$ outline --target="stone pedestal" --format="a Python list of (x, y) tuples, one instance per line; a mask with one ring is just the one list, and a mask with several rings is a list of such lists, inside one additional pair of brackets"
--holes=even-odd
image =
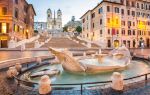
[(40, 44), (38, 40), (36, 40), (34, 44), (34, 48), (39, 48)]
[(124, 86), (123, 77), (120, 73), (116, 72), (114, 72), (111, 78), (112, 82), (112, 89), (116, 90), (117, 91), (123, 91)]
[(89, 48), (93, 47), (92, 46), (90, 42), (87, 42), (87, 47)]
[(25, 44), (22, 44), (21, 47), (21, 51), (25, 50), (26, 49)]
[(15, 48), (16, 46), (16, 41), (14, 40), (10, 40), (8, 43), (8, 48)]
[(15, 67), (18, 72), (21, 72), (22, 66), (20, 63), (16, 63)]
[(18, 75), (18, 73), (15, 67), (9, 67), (8, 71), (7, 72), (7, 76), (8, 78), (12, 78), (17, 75)]
[(42, 76), (40, 81), (39, 82), (39, 94), (41, 95), (45, 95), (50, 93), (51, 91), (52, 90), (50, 85), (51, 83), (49, 76), (45, 75), (43, 76)]
[(41, 64), (42, 62), (42, 60), (39, 56), (36, 60), (38, 64)]

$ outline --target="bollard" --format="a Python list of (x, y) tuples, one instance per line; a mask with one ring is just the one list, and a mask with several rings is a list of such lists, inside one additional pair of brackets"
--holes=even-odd
[(86, 52), (85, 53), (84, 51), (83, 56), (86, 57)]
[(120, 92), (123, 91), (124, 86), (123, 77), (120, 73), (116, 72), (114, 72), (111, 78), (112, 82), (112, 89), (116, 91), (116, 92)]
[(40, 81), (39, 82), (39, 94), (41, 95), (45, 95), (51, 93), (52, 87), (51, 89), (50, 83), (51, 85), (51, 81), (49, 77), (50, 76), (45, 75), (43, 76), (42, 76)]
[(102, 54), (102, 50), (100, 48), (99, 50), (99, 54)]
[(20, 63), (16, 63), (15, 67), (18, 72), (21, 72), (22, 66)]
[(18, 75), (18, 73), (15, 67), (9, 67), (8, 71), (7, 72), (7, 76), (8, 78), (12, 78), (17, 75)]
[(42, 60), (39, 56), (36, 60), (38, 64), (41, 64), (42, 62)]

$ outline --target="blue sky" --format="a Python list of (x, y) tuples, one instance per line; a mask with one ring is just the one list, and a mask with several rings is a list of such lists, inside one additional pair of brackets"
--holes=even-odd
[(46, 21), (47, 15), (46, 17), (46, 12), (48, 8), (51, 8), (51, 10), (56, 10), (56, 11), (60, 8), (62, 10), (63, 16), (63, 25), (67, 23), (71, 18), (73, 16), (75, 16), (78, 21), (79, 19), (87, 10), (91, 9), (97, 5), (101, 0), (26, 0), (30, 3), (33, 4), (37, 15), (35, 18), (35, 21)]

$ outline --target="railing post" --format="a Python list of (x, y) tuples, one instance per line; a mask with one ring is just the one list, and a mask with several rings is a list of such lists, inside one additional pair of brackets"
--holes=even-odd
[(149, 75), (145, 74), (145, 84), (147, 84), (148, 76)]
[(27, 70), (29, 66), (28, 67), (28, 62), (27, 65)]
[(81, 83), (81, 95), (84, 93), (82, 92), (83, 90), (83, 85)]

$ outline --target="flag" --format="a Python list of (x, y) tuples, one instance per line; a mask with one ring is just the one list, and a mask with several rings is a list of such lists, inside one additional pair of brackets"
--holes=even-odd
[(112, 30), (112, 35), (116, 35), (116, 32), (114, 28)]

